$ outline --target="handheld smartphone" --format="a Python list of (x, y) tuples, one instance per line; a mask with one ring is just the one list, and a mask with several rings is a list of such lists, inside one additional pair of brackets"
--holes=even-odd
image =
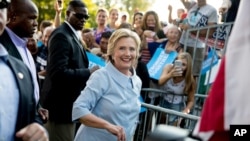
[(180, 60), (175, 60), (174, 64), (174, 68), (175, 67), (178, 74), (175, 76), (182, 76), (183, 75), (182, 66), (182, 61)]
[(175, 60), (174, 65), (176, 67), (182, 68), (182, 61), (178, 60)]

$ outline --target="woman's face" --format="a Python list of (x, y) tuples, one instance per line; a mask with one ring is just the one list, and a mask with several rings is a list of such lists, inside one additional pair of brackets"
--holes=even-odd
[(143, 16), (139, 14), (137, 14), (136, 16), (135, 14), (134, 21), (134, 27), (141, 27), (142, 23), (142, 20)]
[(172, 42), (170, 43), (174, 43), (178, 42), (179, 38), (179, 32), (177, 28), (170, 28), (172, 29), (168, 29), (167, 34), (168, 41)]
[(137, 45), (134, 39), (130, 37), (125, 37), (120, 39), (119, 39), (116, 44), (114, 50), (114, 52), (112, 56), (112, 60), (114, 61), (114, 66), (122, 73), (128, 76), (130, 68), (133, 66), (134, 62), (135, 64), (136, 56), (137, 52), (136, 51)]
[(118, 11), (114, 9), (113, 9), (110, 14), (110, 18), (111, 22), (115, 23), (118, 19), (118, 15), (119, 17), (118, 12)]
[(155, 15), (150, 14), (150, 16), (149, 14), (146, 20), (147, 27), (155, 27), (156, 25), (156, 20), (154, 16)]
[(103, 11), (101, 11), (97, 14), (96, 21), (98, 25), (105, 25), (107, 21), (107, 17), (108, 19), (107, 14), (107, 13)]

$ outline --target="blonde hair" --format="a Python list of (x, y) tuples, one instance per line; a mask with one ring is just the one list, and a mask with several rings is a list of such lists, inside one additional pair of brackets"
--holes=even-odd
[(110, 14), (114, 11), (117, 11), (118, 15), (120, 11), (119, 8), (115, 7), (113, 7), (109, 10), (109, 14)]
[(177, 58), (180, 59), (185, 59), (187, 61), (187, 65), (186, 70), (184, 76), (185, 82), (186, 84), (184, 88), (184, 92), (187, 94), (194, 94), (195, 90), (195, 81), (193, 77), (192, 68), (192, 58), (190, 54), (186, 52), (182, 52), (181, 54), (180, 52)]
[(109, 16), (109, 13), (107, 9), (103, 8), (99, 8), (96, 13), (97, 16), (100, 12), (102, 12), (106, 13), (107, 17)]
[(161, 30), (161, 27), (158, 15), (155, 11), (147, 11), (143, 17), (142, 24), (142, 29), (144, 30), (148, 30), (149, 28), (147, 24), (147, 20), (149, 15), (153, 15), (155, 19), (156, 24), (154, 30), (154, 32), (159, 32), (157, 31)]
[(106, 61), (111, 61), (113, 64), (112, 55), (114, 54), (114, 50), (116, 47), (117, 42), (121, 39), (124, 38), (131, 38), (135, 41), (136, 45), (136, 59), (135, 57), (136, 61), (139, 55), (139, 53), (141, 41), (138, 35), (134, 32), (128, 29), (122, 28), (120, 29), (118, 29), (113, 32), (108, 42), (108, 48), (107, 52), (108, 60)]

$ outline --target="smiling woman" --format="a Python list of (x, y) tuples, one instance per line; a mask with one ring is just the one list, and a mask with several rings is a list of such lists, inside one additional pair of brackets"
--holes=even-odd
[(95, 72), (89, 78), (86, 86), (76, 100), (73, 106), (72, 119), (75, 121), (80, 121), (81, 125), (75, 137), (75, 141), (97, 141), (102, 140), (109, 141), (113, 141), (117, 140), (122, 141), (131, 141), (138, 122), (138, 118), (140, 110), (140, 103), (139, 99), (141, 87), (142, 84), (132, 64), (137, 60), (139, 49), (140, 39), (136, 33), (128, 29), (116, 29), (110, 38), (108, 44), (108, 50), (107, 55), (109, 56), (109, 60), (106, 66)]

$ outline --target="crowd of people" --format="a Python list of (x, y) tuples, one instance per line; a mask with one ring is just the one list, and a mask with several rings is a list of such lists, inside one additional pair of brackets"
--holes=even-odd
[[(169, 14), (169, 25), (162, 24), (156, 11), (136, 11), (133, 15), (121, 14), (118, 8), (106, 9), (101, 7), (97, 10), (95, 19), (97, 26), (90, 28), (84, 28), (84, 24), (89, 19), (88, 8), (82, 0), (72, 0), (67, 3), (65, 21), (61, 21), (61, 15), (64, 1), (55, 1), (55, 20), (45, 19), (40, 23), (37, 22), (39, 12), (36, 4), (30, 0), (1, 0), (0, 6), (0, 78), (6, 81), (0, 81), (0, 140), (49, 141), (74, 141), (103, 140), (112, 141), (116, 140), (123, 141), (132, 141), (138, 123), (142, 96), (146, 103), (150, 103), (149, 97), (145, 97), (141, 89), (150, 87), (160, 89), (171, 93), (160, 98), (159, 103), (153, 103), (160, 106), (189, 114), (194, 104), (194, 96), (197, 82), (195, 78), (200, 74), (201, 67), (207, 48), (205, 44), (192, 38), (186, 31), (191, 28), (198, 28), (218, 24), (218, 11), (204, 0), (197, 0), (197, 2), (181, 0), (187, 9), (177, 9), (177, 19), (172, 19), (172, 5), (168, 6)], [(175, 63), (165, 65), (159, 80), (151, 79), (146, 65), (155, 53), (149, 45), (155, 42), (161, 44), (165, 53), (175, 52), (179, 53), (175, 60), (180, 63), (178, 67)], [(98, 56), (105, 60), (107, 66), (101, 67), (97, 65), (89, 67), (90, 61), (87, 52)], [(167, 118), (169, 124), (176, 125), (176, 116)], [(219, 12), (224, 13), (228, 11), (230, 5), (223, 5)], [(206, 35), (207, 31), (200, 31), (200, 35)], [(127, 19), (132, 16), (132, 23)], [(118, 25), (120, 16), (122, 22)], [(183, 46), (187, 46), (187, 50), (184, 50)], [(41, 77), (46, 79), (39, 80)], [(191, 63), (194, 58), (194, 64)]]

